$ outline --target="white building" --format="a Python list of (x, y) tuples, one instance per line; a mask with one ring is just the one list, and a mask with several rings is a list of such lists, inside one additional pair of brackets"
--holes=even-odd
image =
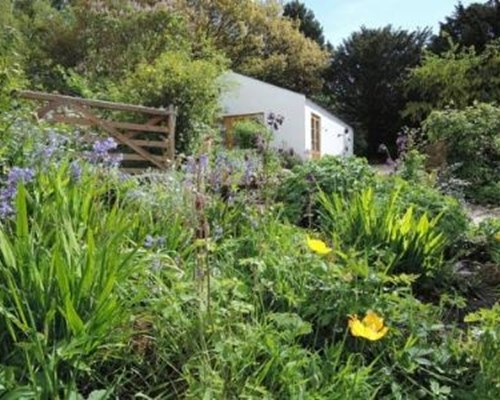
[(222, 77), (223, 87), (223, 93), (221, 97), (221, 105), (224, 125), (229, 131), (235, 122), (243, 119), (254, 118), (266, 122), (271, 114), (284, 116), (283, 124), (275, 132), (273, 146), (287, 150), (292, 148), (295, 153), (303, 158), (318, 158), (325, 155), (348, 156), (353, 155), (353, 129), (346, 123), (320, 106), (308, 99), (302, 94), (285, 89), (239, 74), (231, 72)]

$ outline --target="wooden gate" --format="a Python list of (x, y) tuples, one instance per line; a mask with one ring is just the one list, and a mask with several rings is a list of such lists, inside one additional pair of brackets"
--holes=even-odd
[[(140, 173), (151, 167), (163, 170), (173, 165), (175, 158), (175, 137), (176, 111), (174, 107), (170, 106), (166, 109), (161, 109), (128, 104), (86, 99), (61, 95), (30, 91), (21, 91), (18, 95), (22, 98), (37, 101), (44, 103), (37, 111), (38, 117), (54, 123), (63, 123), (80, 126), (90, 126), (98, 128), (108, 134), (120, 144), (127, 152), (121, 153), (124, 163), (123, 169), (129, 173)], [(96, 114), (96, 110), (103, 113), (123, 115), (123, 112), (141, 114), (142, 118), (147, 117), (147, 121), (143, 123), (122, 122), (116, 121), (110, 115), (106, 118)]]

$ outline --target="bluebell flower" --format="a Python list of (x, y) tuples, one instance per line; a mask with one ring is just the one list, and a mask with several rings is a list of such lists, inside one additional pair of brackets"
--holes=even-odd
[(4, 219), (12, 216), (15, 212), (14, 207), (14, 203), (17, 192), (17, 188), (19, 183), (21, 182), (25, 184), (33, 180), (34, 176), (34, 172), (32, 168), (27, 168), (13, 167), (9, 172), (6, 182), (5, 186), (0, 192), (0, 216)]
[(117, 149), (118, 143), (112, 138), (106, 138), (106, 139), (97, 141), (93, 144), (91, 152), (87, 154), (88, 161), (94, 164), (100, 164), (106, 167), (110, 167), (111, 168), (119, 166), (122, 160), (122, 154), (113, 154), (109, 152)]
[(158, 247), (162, 247), (165, 246), (166, 242), (166, 238), (162, 236), (161, 236), (156, 239), (156, 244)]
[(207, 154), (204, 154), (200, 156), (200, 166), (203, 171), (206, 171), (208, 167), (209, 159), (209, 158)]
[(151, 235), (147, 235), (144, 242), (144, 247), (148, 249), (150, 249), (154, 247), (163, 247), (166, 243), (166, 238), (161, 236), (157, 237), (156, 238)]
[(151, 235), (147, 235), (144, 242), (144, 247), (149, 249), (153, 247), (155, 244), (155, 240)]
[(75, 160), (70, 165), (71, 175), (71, 179), (76, 182), (80, 180), (82, 172), (82, 167), (81, 167), (79, 162)]

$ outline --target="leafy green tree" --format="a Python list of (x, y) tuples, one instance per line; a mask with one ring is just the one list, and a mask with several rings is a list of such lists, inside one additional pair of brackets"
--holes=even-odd
[(249, 0), (236, 1), (218, 0), (177, 0), (175, 6), (188, 20), (197, 38), (196, 42), (212, 41), (217, 49), (223, 51), (231, 62), (231, 68), (235, 71), (307, 94), (319, 93), (323, 87), (323, 79), (322, 74), (328, 64), (329, 54), (316, 43), (302, 34), (294, 21), (283, 17), (283, 10), (279, 2), (275, 0), (260, 2)]
[(447, 17), (445, 22), (441, 24), (440, 30), (440, 34), (434, 37), (430, 46), (431, 50), (437, 53), (442, 53), (452, 49), (454, 43), (459, 45), (458, 50), (473, 46), (477, 52), (481, 52), (485, 50), (488, 43), (497, 38), (500, 38), (500, 0), (489, 0), (484, 3), (474, 3), (466, 7), (460, 3), (456, 6), (454, 13), (451, 17)]
[(413, 32), (398, 30), (388, 26), (380, 29), (369, 29), (364, 27), (359, 31), (354, 33), (336, 49), (327, 82), (329, 92), (335, 99), (337, 112), (356, 126), (356, 153), (376, 156), (379, 146), (383, 143), (390, 147), (395, 147), (396, 137), (404, 122), (401, 115), (406, 103), (405, 93), (403, 84), (407, 76), (409, 68), (416, 66), (420, 61), (423, 47), (430, 34), (427, 30)]
[(456, 109), (461, 109), (471, 105), (476, 101), (489, 103), (500, 101), (500, 39), (487, 45), (485, 49), (481, 54), (477, 54), (472, 48), (461, 51), (454, 48), (441, 55), (426, 53), (421, 65), (412, 70), (406, 83), (407, 90), (412, 100), (408, 102), (404, 114), (410, 117), (417, 122), (424, 120), (433, 110), (443, 109), (449, 106)]
[(305, 4), (298, 0), (293, 0), (284, 5), (284, 16), (288, 17), (291, 19), (299, 22), (299, 29), (305, 36), (313, 40), (322, 47), (326, 46), (326, 42), (322, 25), (316, 18), (314, 12), (305, 5)]
[(153, 63), (145, 62), (141, 63), (123, 79), (113, 85), (111, 92), (111, 97), (116, 100), (125, 101), (157, 107), (164, 107), (172, 104), (178, 107), (176, 147), (178, 151), (189, 152), (192, 144), (196, 143), (197, 125), (204, 124), (213, 124), (218, 106), (219, 90), (217, 79), (224, 69), (226, 61), (222, 58), (206, 59), (193, 59), (190, 53), (186, 51), (170, 51), (161, 54)]
[(25, 47), (23, 39), (18, 28), (18, 22), (15, 18), (13, 4), (11, 0), (0, 0), (0, 111), (8, 108), (10, 104), (10, 92), (20, 87), (25, 84), (24, 65), (24, 58), (22, 54)]

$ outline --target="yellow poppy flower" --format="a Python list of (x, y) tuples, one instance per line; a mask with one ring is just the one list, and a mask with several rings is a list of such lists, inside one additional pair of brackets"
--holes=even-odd
[(500, 233), (497, 233), (495, 236), (496, 241), (500, 242)]
[(386, 335), (388, 331), (388, 327), (384, 327), (384, 320), (375, 313), (369, 310), (361, 322), (356, 315), (349, 317), (348, 325), (352, 335), (356, 337), (361, 337), (367, 339), (371, 341), (376, 341), (382, 339)]
[(309, 248), (309, 249), (318, 254), (322, 255), (326, 255), (332, 252), (332, 249), (326, 245), (326, 243), (320, 240), (312, 239), (308, 236), (307, 237), (307, 244)]

